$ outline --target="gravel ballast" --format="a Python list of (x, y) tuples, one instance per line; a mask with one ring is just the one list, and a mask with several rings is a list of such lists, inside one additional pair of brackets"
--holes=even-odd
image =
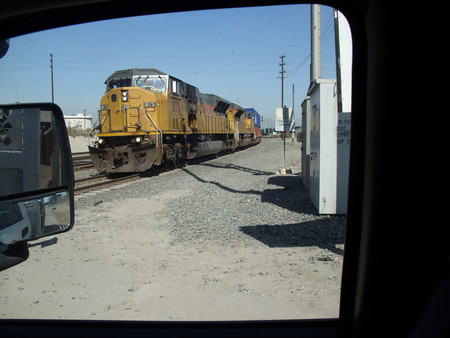
[(0, 317), (5, 318), (122, 319), (129, 320), (234, 320), (338, 317), (340, 284), (344, 243), (345, 217), (317, 215), (301, 180), (300, 143), (286, 141), (286, 166), (293, 174), (279, 175), (277, 171), (283, 164), (283, 140), (266, 137), (261, 144), (232, 154), (185, 166), (181, 168), (110, 188), (76, 196), (76, 223), (72, 231), (30, 243), (30, 258), (24, 263), (3, 272), (0, 281)]

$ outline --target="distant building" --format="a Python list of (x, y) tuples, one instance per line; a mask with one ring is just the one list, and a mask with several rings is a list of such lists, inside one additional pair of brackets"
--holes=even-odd
[(92, 117), (90, 116), (85, 116), (85, 115), (81, 113), (75, 116), (64, 116), (66, 127), (76, 128), (81, 130), (92, 129)]

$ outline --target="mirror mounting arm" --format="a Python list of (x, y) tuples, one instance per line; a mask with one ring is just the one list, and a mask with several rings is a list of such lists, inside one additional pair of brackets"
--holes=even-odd
[(0, 271), (2, 271), (21, 263), (28, 259), (29, 255), (28, 242), (26, 241), (22, 241), (6, 246), (0, 245)]

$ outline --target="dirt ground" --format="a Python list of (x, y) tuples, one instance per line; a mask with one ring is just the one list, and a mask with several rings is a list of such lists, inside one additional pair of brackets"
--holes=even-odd
[[(140, 222), (165, 205), (181, 191), (165, 195), (149, 209), (145, 199), (131, 199), (115, 210), (125, 222), (120, 226), (112, 227), (110, 217), (93, 213), (89, 210), (78, 211), (77, 218), (79, 224), (71, 232), (33, 243), (28, 262), (1, 273), (1, 317), (7, 318), (121, 319), (132, 320), (231, 320), (336, 317), (338, 312), (341, 257), (336, 260), (327, 259), (319, 248), (303, 248), (300, 254), (298, 248), (269, 248), (262, 245), (247, 247), (217, 245), (210, 243), (198, 245), (171, 245), (170, 235), (159, 226), (166, 220), (162, 219), (158, 225), (141, 228)], [(142, 214), (131, 212), (141, 205)], [(99, 211), (106, 210), (110, 207), (106, 202)], [(88, 219), (90, 225), (81, 225)]]

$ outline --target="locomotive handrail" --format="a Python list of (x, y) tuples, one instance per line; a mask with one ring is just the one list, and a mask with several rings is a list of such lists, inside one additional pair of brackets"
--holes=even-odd
[(125, 118), (126, 131), (128, 131), (128, 128), (139, 128), (136, 126), (129, 126), (128, 123), (128, 116), (127, 111), (130, 109), (137, 109), (137, 114), (138, 123), (140, 123), (141, 109), (141, 107), (137, 106), (139, 107), (128, 107), (124, 108)]
[[(203, 101), (201, 97), (199, 97), (200, 105), (201, 108), (203, 112), (203, 119), (201, 116), (198, 120), (197, 118), (197, 123), (200, 124), (200, 128), (204, 130), (206, 130), (204, 123), (207, 123), (206, 119), (206, 115), (204, 106)], [(204, 120), (206, 121), (203, 121)]]
[[(102, 121), (100, 122), (100, 126), (103, 126), (104, 124), (104, 123), (109, 116), (110, 118), (110, 109), (100, 109), (102, 110), (98, 110), (99, 116), (100, 117), (101, 117), (101, 113), (102, 111), (106, 111), (106, 114)], [(111, 121), (109, 117), (109, 130), (111, 133)]]
[(231, 120), (228, 120), (229, 124), (229, 128), (233, 131), (234, 137), (235, 140), (233, 149), (236, 149), (237, 145), (238, 147), (239, 137), (239, 129), (236, 125), (236, 122)]
[[(150, 115), (145, 111), (144, 110), (144, 115), (149, 121), (153, 126), (155, 129), (159, 134), (159, 142), (161, 146), (161, 153), (162, 155), (164, 151), (163, 146), (163, 133), (162, 131)], [(138, 107), (139, 109), (140, 111), (140, 107)]]

